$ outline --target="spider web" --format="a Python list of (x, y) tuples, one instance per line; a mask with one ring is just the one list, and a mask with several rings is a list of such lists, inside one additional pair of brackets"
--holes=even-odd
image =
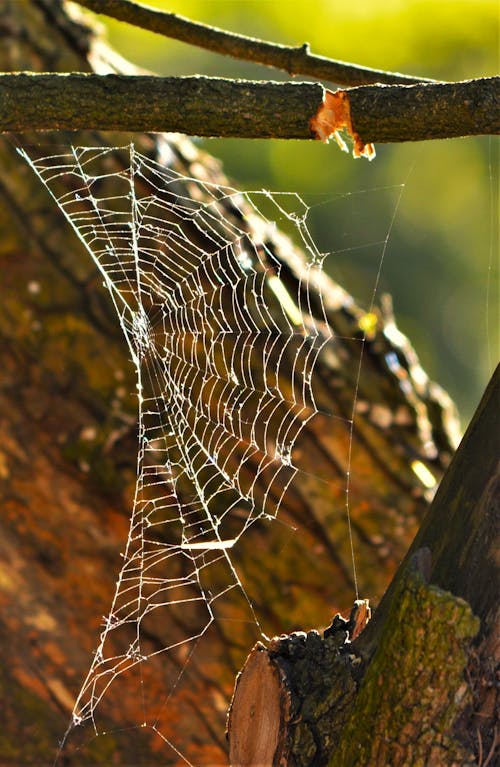
[[(115, 593), (90, 669), (77, 698), (70, 728), (89, 721), (97, 734), (96, 713), (110, 685), (119, 677), (160, 654), (170, 653), (174, 661), (166, 683), (172, 690), (161, 705), (164, 709), (187, 672), (194, 651), (219, 619), (249, 623), (257, 639), (265, 633), (237, 565), (239, 543), (253, 525), (275, 521), (282, 499), (301, 471), (296, 443), (303, 429), (320, 412), (312, 384), (317, 357), (334, 341), (321, 297), (320, 278), (324, 255), (317, 250), (307, 228), (308, 207), (295, 194), (245, 193), (183, 176), (129, 147), (129, 161), (118, 171), (111, 158), (124, 148), (83, 148), (36, 159), (19, 150), (57, 202), (96, 263), (113, 302), (136, 370), (139, 408), (139, 437), (136, 488), (129, 533)], [(293, 228), (309, 260), (291, 294), (283, 264), (276, 256), (269, 233), (276, 237), (275, 217)], [(162, 731), (160, 714), (147, 721), (182, 761), (191, 762)], [(159, 647), (149, 641), (159, 622), (170, 627), (169, 640)], [(238, 608), (226, 597), (237, 592)], [(113, 179), (113, 195), (109, 194), (109, 178)], [(343, 492), (348, 489), (348, 464)]]

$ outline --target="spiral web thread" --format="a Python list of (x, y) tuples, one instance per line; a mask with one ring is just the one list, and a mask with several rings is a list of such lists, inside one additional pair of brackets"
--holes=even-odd
[[(110, 158), (122, 148), (73, 148), (67, 153), (34, 159), (19, 150), (51, 193), (98, 266), (114, 304), (136, 369), (139, 406), (139, 440), (136, 489), (129, 534), (113, 602), (88, 674), (77, 699), (72, 719), (75, 725), (94, 718), (95, 710), (116, 676), (156, 654), (196, 643), (214, 621), (216, 601), (229, 591), (239, 588), (257, 625), (257, 619), (232, 559), (232, 547), (257, 520), (275, 518), (282, 498), (298, 469), (292, 450), (300, 432), (317, 411), (311, 384), (313, 369), (321, 349), (332, 338), (315, 282), (324, 260), (312, 242), (306, 225), (307, 207), (295, 194), (245, 193), (182, 176), (130, 148), (130, 165), (117, 171)], [(293, 224), (309, 260), (295, 296), (288, 293), (281, 266), (265, 236), (275, 226), (262, 215), (260, 202)], [(150, 653), (144, 651), (140, 631), (150, 615), (161, 608), (165, 613), (195, 609), (204, 616), (196, 632)], [(224, 566), (227, 582), (215, 592), (211, 586), (211, 570)], [(282, 375), (283, 361), (292, 359), (291, 374)], [(310, 304), (312, 287), (315, 293), (314, 315)], [(117, 193), (109, 195), (109, 176)]]

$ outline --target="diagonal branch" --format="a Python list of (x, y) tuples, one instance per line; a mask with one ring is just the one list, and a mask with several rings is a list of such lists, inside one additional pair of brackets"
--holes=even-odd
[(401, 142), (484, 134), (500, 133), (499, 97), (500, 77), (455, 83), (437, 83), (408, 86), (365, 86), (333, 93), (318, 83), (260, 82), (201, 77), (163, 78), (148, 76), (16, 73), (0, 75), (0, 132), (35, 130), (72, 130), (91, 129), (121, 131), (180, 132), (190, 135), (253, 138), (313, 139), (326, 141), (343, 128), (353, 138), (355, 155), (373, 156), (372, 142)]
[(375, 83), (396, 84), (415, 84), (421, 82), (433, 82), (427, 78), (420, 78), (363, 67), (317, 55), (311, 54), (308, 43), (295, 47), (285, 46), (222, 30), (216, 27), (192, 21), (174, 13), (165, 12), (128, 0), (78, 0), (79, 4), (99, 13), (167, 37), (171, 38), (224, 55), (253, 62), (286, 71), (290, 75), (305, 75), (343, 85), (352, 86)]

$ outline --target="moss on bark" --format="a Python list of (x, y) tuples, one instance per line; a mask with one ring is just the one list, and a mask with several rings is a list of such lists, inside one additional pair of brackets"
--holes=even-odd
[(394, 767), (445, 767), (474, 765), (474, 758), (452, 734), (454, 721), (470, 700), (470, 690), (465, 678), (469, 647), (481, 624), (464, 600), (425, 582), (419, 570), (410, 569), (401, 580), (397, 591), (393, 596), (389, 613), (377, 650), (368, 667), (349, 718), (337, 746), (332, 752), (329, 763), (331, 767), (363, 767), (387, 765)]

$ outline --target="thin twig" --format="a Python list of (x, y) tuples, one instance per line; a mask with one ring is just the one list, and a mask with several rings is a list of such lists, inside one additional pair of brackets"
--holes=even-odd
[(487, 767), (490, 763), (494, 756), (500, 741), (498, 734), (498, 730), (496, 724), (494, 728), (493, 738), (490, 750), (486, 759), (484, 762), (483, 767)]
[(165, 12), (128, 0), (78, 0), (79, 4), (94, 11), (158, 34), (224, 55), (253, 62), (286, 71), (291, 75), (303, 75), (329, 81), (341, 85), (352, 86), (376, 83), (395, 84), (415, 84), (421, 82), (434, 82), (427, 78), (420, 78), (363, 67), (317, 55), (310, 53), (308, 42), (296, 47), (281, 45), (222, 30), (216, 27), (192, 21), (182, 16), (173, 13)]
[(483, 767), (483, 749), (482, 738), (481, 733), (478, 727), (476, 727), (476, 732), (478, 743), (478, 767)]

